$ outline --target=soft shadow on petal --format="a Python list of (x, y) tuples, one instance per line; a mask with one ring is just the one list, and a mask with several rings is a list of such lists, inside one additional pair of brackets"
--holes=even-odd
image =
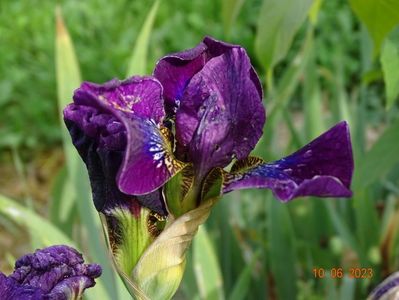
[(256, 86), (250, 77), (251, 63), (244, 49), (240, 48), (234, 48), (225, 53), (210, 60), (191, 80), (185, 91), (181, 104), (176, 116), (176, 138), (181, 145), (188, 148), (190, 159), (194, 164), (197, 175), (204, 176), (211, 169), (215, 167), (223, 167), (230, 163), (233, 158), (243, 159), (250, 153), (260, 138), (265, 120), (265, 111)]
[(301, 149), (291, 155), (277, 161), (270, 163), (263, 163), (259, 160), (249, 159), (247, 163), (244, 161), (236, 162), (240, 167), (233, 167), (231, 173), (226, 175), (225, 185), (223, 190), (225, 194), (233, 190), (251, 188), (268, 188), (272, 190), (276, 197), (283, 201), (288, 201), (296, 197), (303, 196), (334, 197), (350, 197), (352, 194), (350, 187), (353, 171), (353, 157), (348, 124), (345, 122), (341, 122)]

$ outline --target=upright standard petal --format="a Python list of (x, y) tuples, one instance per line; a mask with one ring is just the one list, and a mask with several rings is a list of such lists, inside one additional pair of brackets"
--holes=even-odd
[(350, 197), (352, 194), (350, 190), (350, 186), (353, 172), (353, 157), (348, 124), (345, 122), (341, 122), (301, 149), (287, 157), (271, 163), (264, 163), (259, 159), (250, 158), (246, 160), (237, 162), (233, 167), (230, 173), (226, 175), (225, 185), (223, 190), (225, 194), (233, 190), (251, 188), (267, 188), (271, 189), (277, 198), (284, 202), (300, 196), (337, 197)]
[(176, 116), (176, 137), (179, 144), (188, 149), (190, 159), (194, 164), (195, 171), (197, 176), (204, 177), (213, 167), (223, 167), (230, 163), (233, 158), (242, 159), (250, 153), (260, 138), (265, 120), (265, 111), (263, 107), (261, 97), (250, 75), (252, 68), (249, 58), (243, 48), (233, 48), (223, 54), (212, 59), (193, 77), (185, 90), (181, 104)]
[(101, 267), (96, 264), (85, 264), (81, 254), (74, 249), (64, 245), (59, 246), (53, 246), (39, 250), (32, 254), (25, 255), (16, 261), (14, 272), (8, 278), (0, 273), (0, 289), (5, 299), (33, 299), (31, 300), (54, 299), (64, 300), (71, 299), (77, 299), (82, 296), (85, 289), (95, 285), (95, 279), (101, 275)]
[(190, 80), (197, 72), (201, 70), (207, 60), (206, 55), (207, 46), (203, 43), (201, 43), (194, 48), (177, 53), (170, 54), (159, 60), (155, 68), (153, 75), (161, 82), (164, 89), (165, 105), (168, 114), (170, 115), (175, 113), (183, 94), (185, 88)]
[[(154, 70), (153, 74), (162, 84), (164, 88), (165, 104), (168, 115), (174, 115), (182, 99), (184, 91), (193, 76), (201, 70), (205, 66), (207, 62), (213, 58), (221, 55), (235, 48), (242, 49), (242, 46), (230, 44), (211, 38), (213, 37), (205, 37), (203, 41), (194, 48), (180, 52), (167, 55), (159, 60)], [(257, 89), (260, 97), (262, 98), (262, 91), (261, 84), (253, 67), (251, 67), (250, 76)]]

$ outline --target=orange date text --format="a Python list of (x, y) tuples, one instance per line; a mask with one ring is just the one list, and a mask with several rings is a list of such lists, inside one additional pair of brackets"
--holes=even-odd
[(338, 267), (325, 270), (327, 269), (321, 268), (313, 268), (313, 270), (312, 270), (314, 278), (324, 278), (327, 276), (334, 279), (337, 278), (342, 278), (345, 276), (355, 279), (371, 279), (373, 276), (373, 269), (371, 268), (367, 268), (355, 267), (347, 269), (341, 268), (342, 267)]

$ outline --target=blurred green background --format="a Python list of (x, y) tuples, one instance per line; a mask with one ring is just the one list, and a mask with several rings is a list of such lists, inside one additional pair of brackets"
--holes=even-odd
[[(399, 73), (399, 2), (394, 0), (335, 0), (194, 0), (134, 1), (122, 0), (58, 1), (71, 41), (59, 28), (56, 40), (55, 2), (48, 0), (16, 1), (2, 0), (0, 7), (0, 270), (9, 274), (17, 257), (36, 248), (57, 243), (73, 244), (85, 253), (88, 259), (104, 265), (104, 274), (98, 285), (87, 293), (87, 299), (127, 299), (128, 295), (110, 267), (97, 215), (92, 204), (85, 171), (60, 122), (60, 112), (81, 80), (104, 82), (114, 77), (123, 78), (133, 74), (151, 74), (154, 64), (162, 55), (194, 46), (206, 35), (242, 45), (246, 48), (263, 83), (268, 117), (262, 139), (254, 153), (268, 160), (279, 158), (302, 146), (340, 120), (346, 119), (350, 124), (355, 157), (354, 196), (350, 199), (298, 199), (288, 204), (279, 204), (268, 191), (246, 191), (232, 193), (219, 202), (191, 249), (185, 278), (175, 299), (364, 299), (373, 287), (390, 273), (399, 270), (399, 122), (398, 113)], [(373, 268), (373, 278), (350, 278), (349, 269), (354, 267)], [(330, 278), (332, 268), (343, 268), (344, 278)], [(323, 268), (326, 273), (325, 278), (315, 278), (313, 270)]]

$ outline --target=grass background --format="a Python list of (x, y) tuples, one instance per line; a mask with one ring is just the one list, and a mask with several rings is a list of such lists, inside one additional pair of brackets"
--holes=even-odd
[[(72, 69), (69, 74), (60, 73), (61, 60), (56, 71), (56, 61), (66, 50), (56, 51), (55, 1), (15, 1), (0, 1), (0, 195), (0, 262), (0, 270), (9, 274), (17, 257), (38, 247), (54, 243), (73, 243), (85, 253), (89, 260), (105, 264), (104, 275), (97, 286), (86, 295), (103, 299), (125, 299), (126, 293), (108, 265), (101, 234), (86, 182), (80, 180), (85, 174), (67, 142), (63, 142), (59, 111), (63, 103), (70, 103), (70, 93), (63, 80), (73, 88), (82, 80), (104, 82), (114, 77), (123, 78), (132, 73), (150, 74), (156, 61), (166, 53), (193, 47), (206, 35), (245, 46), (264, 85), (267, 119), (264, 136), (254, 151), (267, 160), (279, 158), (297, 149), (340, 120), (347, 119), (350, 124), (355, 157), (354, 194), (353, 199), (299, 199), (283, 206), (274, 199), (269, 191), (244, 191), (226, 196), (216, 207), (190, 253), (186, 274), (176, 299), (363, 299), (374, 286), (389, 274), (399, 269), (399, 167), (399, 127), (397, 98), (399, 90), (399, 15), (399, 4), (389, 0), (349, 1), (197, 0), (189, 1), (178, 0), (160, 1), (154, 15), (154, 25), (149, 27), (149, 13), (155, 2), (122, 0), (58, 1), (73, 43), (80, 71), (80, 79)], [(352, 267), (370, 267), (374, 273), (372, 279), (330, 278), (330, 269), (340, 267), (346, 271)], [(313, 268), (325, 268), (327, 277), (319, 279), (313, 275)]]

